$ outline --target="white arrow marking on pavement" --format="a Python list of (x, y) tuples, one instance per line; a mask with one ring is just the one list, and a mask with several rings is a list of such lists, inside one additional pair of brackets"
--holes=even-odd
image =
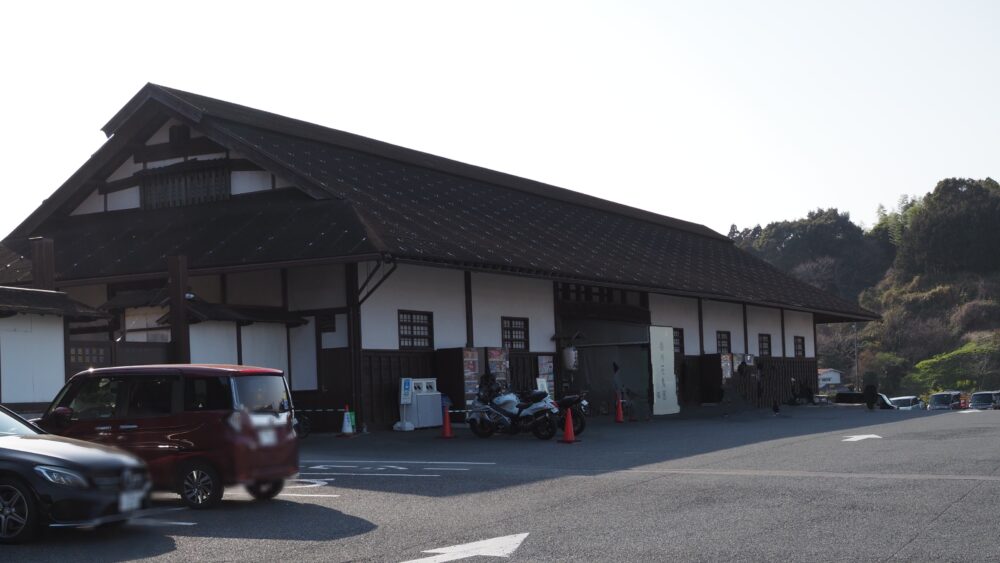
[(442, 563), (477, 556), (498, 557), (507, 558), (516, 551), (529, 533), (523, 533), (470, 543), (424, 551), (422, 553), (432, 553), (440, 555), (407, 561), (402, 563)]
[(847, 436), (841, 441), (848, 442), (854, 442), (861, 441), (867, 439), (881, 439), (881, 436), (872, 434), (862, 435)]

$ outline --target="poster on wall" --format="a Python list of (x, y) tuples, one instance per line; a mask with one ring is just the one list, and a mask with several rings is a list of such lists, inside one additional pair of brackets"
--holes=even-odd
[(506, 385), (508, 381), (509, 369), (509, 361), (507, 348), (487, 348), (487, 360), (489, 373), (495, 376), (497, 382)]
[(474, 348), (467, 348), (463, 350), (463, 362), (464, 386), (467, 409), (477, 397), (480, 373), (479, 364), (479, 351)]
[[(540, 380), (544, 379), (545, 383), (545, 387), (544, 390), (549, 393), (551, 397), (555, 398), (554, 369), (554, 356), (540, 356), (537, 358), (538, 364), (538, 379)], [(539, 387), (540, 390), (544, 388)]]
[(673, 329), (669, 327), (651, 326), (649, 330), (650, 352), (650, 362), (652, 369), (652, 376), (654, 396), (653, 407), (653, 415), (675, 414), (680, 412), (680, 408), (677, 393), (677, 384), (674, 367)]
[(733, 368), (734, 358), (733, 354), (721, 354), (721, 367), (722, 375), (723, 379), (729, 379), (733, 376), (734, 370)]

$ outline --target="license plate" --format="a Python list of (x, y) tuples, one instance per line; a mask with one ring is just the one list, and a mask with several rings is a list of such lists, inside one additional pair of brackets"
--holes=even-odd
[(120, 494), (119, 501), (119, 513), (126, 513), (140, 509), (145, 495), (144, 491), (128, 491)]
[(277, 440), (276, 431), (273, 429), (262, 429), (259, 433), (259, 442), (261, 446), (272, 446), (276, 444)]

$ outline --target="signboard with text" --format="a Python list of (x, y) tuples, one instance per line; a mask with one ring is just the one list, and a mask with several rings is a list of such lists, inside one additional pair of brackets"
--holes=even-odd
[(651, 326), (649, 330), (650, 354), (650, 363), (652, 370), (653, 392), (654, 392), (653, 415), (675, 414), (680, 412), (680, 408), (677, 393), (677, 383), (674, 371), (674, 352), (673, 329), (669, 327)]

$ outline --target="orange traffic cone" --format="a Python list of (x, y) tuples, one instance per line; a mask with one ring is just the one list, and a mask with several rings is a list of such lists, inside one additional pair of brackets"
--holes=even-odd
[(443, 405), (443, 416), (442, 435), (439, 437), (442, 439), (452, 439), (455, 437), (452, 432), (449, 409), (447, 405)]
[(564, 437), (558, 442), (569, 444), (576, 443), (575, 434), (573, 427), (572, 413), (572, 409), (567, 408), (566, 411), (564, 431)]
[(623, 413), (621, 394), (618, 393), (616, 402), (615, 423), (625, 423)]
[(341, 433), (337, 435), (337, 437), (346, 438), (354, 437), (354, 430), (353, 425), (351, 419), (351, 413), (349, 407), (349, 405), (345, 405), (344, 416), (343, 420)]

